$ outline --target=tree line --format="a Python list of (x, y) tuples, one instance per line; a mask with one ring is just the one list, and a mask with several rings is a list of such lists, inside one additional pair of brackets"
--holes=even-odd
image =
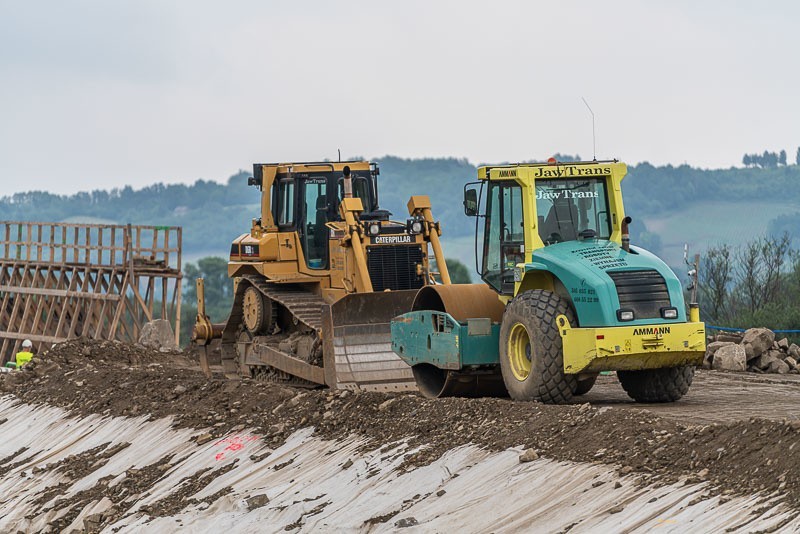
[(800, 298), (800, 250), (794, 248), (788, 233), (778, 236), (765, 236), (736, 247), (724, 244), (709, 248), (701, 257), (698, 297), (702, 318), (711, 325), (744, 328), (760, 326), (776, 329), (800, 330), (800, 309), (796, 304)]
[[(741, 162), (747, 167), (774, 168), (787, 165), (787, 153), (784, 149), (779, 152), (771, 152), (766, 150), (762, 153), (744, 154)], [(795, 157), (795, 165), (800, 165), (800, 147), (798, 147)]]
[[(228, 250), (233, 239), (249, 230), (251, 219), (259, 215), (260, 196), (257, 188), (246, 186), (250, 171), (240, 171), (221, 183), (201, 179), (192, 184), (157, 184), (139, 189), (128, 186), (67, 195), (58, 195), (45, 191), (33, 191), (0, 197), (0, 217), (5, 220), (43, 220), (81, 222), (104, 222), (121, 224), (178, 225), (183, 227), (183, 252), (193, 257), (221, 254)], [(646, 224), (648, 218), (668, 215), (678, 207), (689, 207), (708, 201), (743, 202), (779, 192), (782, 202), (800, 202), (800, 165), (750, 166), (726, 169), (706, 170), (684, 165), (653, 166), (647, 162), (629, 166), (629, 172), (623, 184), (626, 211), (636, 222), (631, 229), (633, 242), (657, 254), (661, 254), (661, 237), (649, 229)], [(452, 158), (407, 159), (388, 156), (378, 159), (381, 166), (379, 181), (381, 207), (392, 212), (395, 220), (404, 220), (407, 216), (406, 203), (412, 194), (430, 195), (435, 217), (441, 221), (446, 245), (448, 239), (473, 236), (475, 220), (464, 216), (461, 195), (464, 184), (476, 180), (477, 167), (464, 159)], [(777, 217), (770, 225), (771, 232), (800, 229), (800, 213)], [(581, 159), (577, 155), (559, 154), (557, 159), (564, 161)], [(763, 214), (747, 213), (742, 216), (759, 217)], [(462, 262), (470, 263), (473, 258), (461, 257)], [(764, 183), (770, 183), (769, 191), (765, 191)], [(779, 152), (774, 158), (781, 160)]]

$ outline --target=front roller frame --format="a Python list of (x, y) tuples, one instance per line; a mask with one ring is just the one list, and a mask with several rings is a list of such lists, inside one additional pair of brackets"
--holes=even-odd
[(564, 371), (571, 374), (582, 373), (594, 373), (602, 371), (630, 371), (666, 368), (702, 364), (706, 348), (705, 324), (701, 322), (671, 323), (622, 327), (592, 328), (572, 328), (567, 317), (561, 314), (556, 320), (562, 340), (564, 353)]

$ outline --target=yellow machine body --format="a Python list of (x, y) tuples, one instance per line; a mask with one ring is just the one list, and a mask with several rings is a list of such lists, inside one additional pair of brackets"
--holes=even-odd
[[(415, 389), (410, 369), (389, 350), (389, 319), (410, 309), (415, 292), (438, 278), (447, 285), (450, 281), (439, 240), (440, 226), (433, 218), (428, 196), (413, 196), (408, 204), (408, 218), (397, 222), (378, 206), (378, 166), (366, 161), (265, 164), (255, 164), (250, 184), (261, 189), (261, 217), (254, 219), (249, 232), (236, 238), (231, 245), (228, 273), (235, 281), (235, 298), (231, 315), (222, 331), (222, 359), (228, 375), (251, 375), (278, 381), (328, 385), (341, 388), (387, 390)], [(207, 342), (209, 332), (217, 333), (198, 317), (197, 343)], [(435, 258), (436, 272), (431, 268)]]

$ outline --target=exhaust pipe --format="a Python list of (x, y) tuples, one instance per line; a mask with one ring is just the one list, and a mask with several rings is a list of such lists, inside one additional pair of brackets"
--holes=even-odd
[(629, 225), (632, 221), (632, 217), (627, 216), (622, 220), (621, 233), (622, 231), (621, 245), (623, 250), (629, 253), (630, 247)]
[(345, 166), (343, 169), (344, 183), (344, 198), (352, 198), (353, 196), (351, 170), (349, 166)]

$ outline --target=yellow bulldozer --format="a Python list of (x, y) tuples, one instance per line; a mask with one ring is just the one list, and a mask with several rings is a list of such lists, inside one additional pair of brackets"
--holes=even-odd
[(428, 196), (412, 196), (408, 203), (409, 217), (404, 221), (393, 221), (389, 212), (378, 207), (378, 164), (363, 161), (256, 164), (248, 184), (261, 189), (261, 217), (253, 219), (250, 231), (236, 238), (231, 245), (228, 275), (234, 279), (234, 301), (229, 318), (222, 324), (212, 324), (205, 313), (203, 279), (197, 279), (198, 313), (193, 335), (194, 342), (205, 347), (200, 361), (208, 374), (207, 346), (215, 339), (220, 339), (221, 366), (227, 377), (244, 377), (309, 386), (325, 385), (337, 389), (396, 391), (417, 389), (411, 370), (391, 349), (390, 319), (410, 310), (418, 289), (435, 283), (450, 284), (450, 279), (439, 239), (442, 230), (433, 217)]

